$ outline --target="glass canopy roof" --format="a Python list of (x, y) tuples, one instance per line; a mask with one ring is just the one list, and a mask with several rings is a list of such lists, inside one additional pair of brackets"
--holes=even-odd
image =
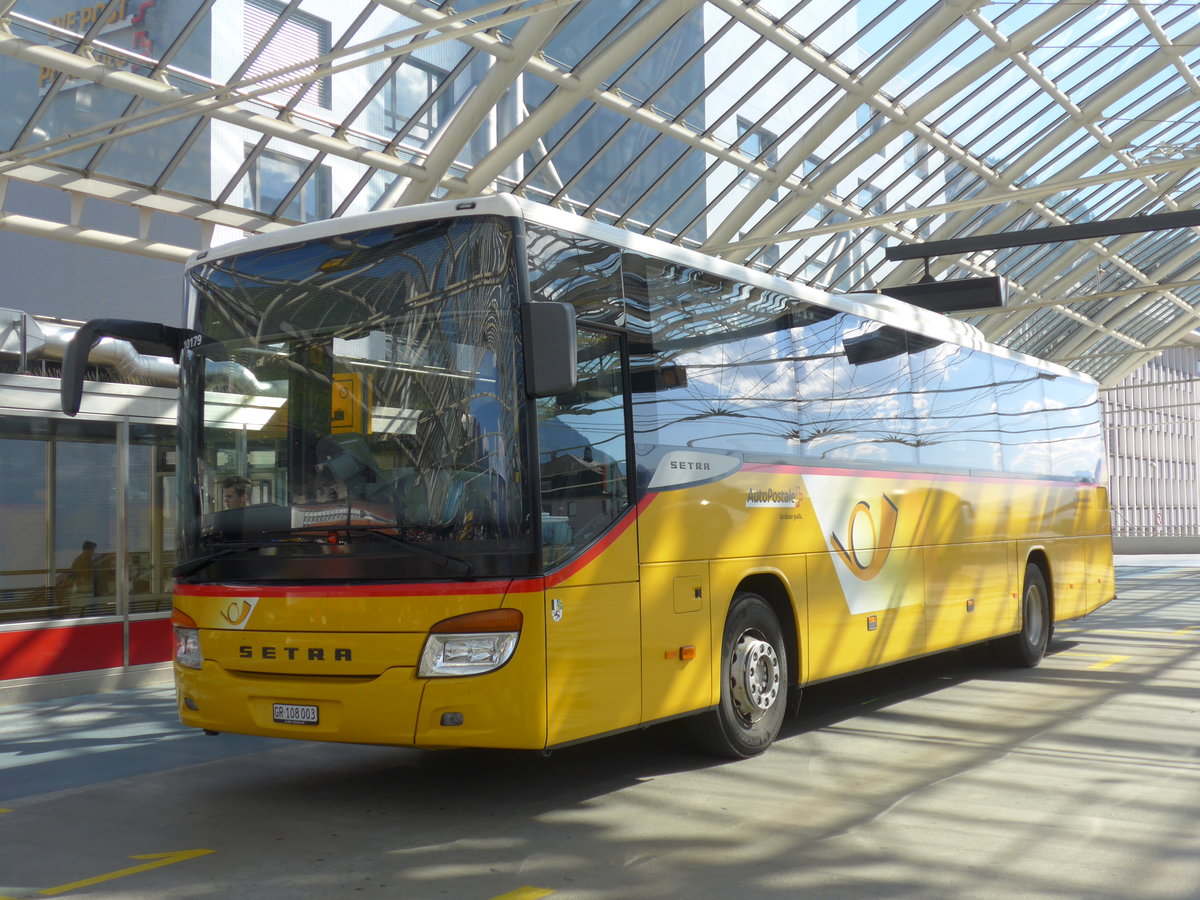
[[(1008, 307), (959, 313), (1001, 344), (1084, 370), (1109, 385), (1198, 328), (1200, 276), (1195, 229), (1189, 227), (891, 262), (886, 247), (1195, 209), (1200, 183), (1200, 15), (1196, 2), (1120, 0), (858, 0), (548, 0), (440, 3), (417, 0), (99, 0), (0, 0), (0, 195), (10, 179), (69, 193), (67, 217), (0, 211), (0, 228), (180, 261), (193, 249), (152, 240), (155, 217), (180, 216), (203, 222), (202, 243), (375, 208), (505, 190), (835, 291), (881, 290), (918, 281), (1001, 275), (1007, 284)], [(140, 212), (137, 234), (80, 226), (83, 202), (130, 204)]]

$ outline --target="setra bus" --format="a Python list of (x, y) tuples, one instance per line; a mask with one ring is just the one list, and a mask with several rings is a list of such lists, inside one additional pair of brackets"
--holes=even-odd
[(186, 328), (101, 319), (81, 327), (63, 365), (64, 411), (78, 410), (87, 349), (104, 334), (179, 360), (179, 553), (173, 615), (178, 708), (183, 723), (209, 731), (419, 747), (550, 748), (679, 718), (708, 751), (739, 758), (763, 751), (778, 734), (788, 702), (802, 686), (966, 645), (986, 644), (1011, 665), (1036, 666), (1057, 622), (1084, 616), (1115, 595), (1097, 385), (1070, 370), (986, 344), (974, 327), (875, 294), (832, 295), (504, 194), (463, 202), (443, 202), (294, 227), (196, 254), (186, 267)]

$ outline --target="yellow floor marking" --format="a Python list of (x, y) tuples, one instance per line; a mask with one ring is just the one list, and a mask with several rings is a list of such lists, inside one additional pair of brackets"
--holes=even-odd
[(1172, 632), (1172, 634), (1177, 635), (1184, 635), (1196, 630), (1196, 629), (1200, 628), (1200, 626), (1188, 626)]
[(1102, 670), (1118, 663), (1123, 662), (1131, 658), (1129, 655), (1116, 655), (1108, 656), (1101, 654), (1071, 651), (1065, 651), (1055, 655), (1090, 658), (1102, 660), (1088, 667), (1089, 670)]
[(530, 887), (523, 887), (491, 899), (494, 900), (537, 900), (555, 893), (553, 890)]
[(1132, 657), (1125, 655), (1118, 655), (1109, 657), (1101, 662), (1092, 665), (1087, 668), (1090, 670), (1100, 670), (1105, 669), (1113, 665), (1129, 660)]
[(206, 848), (170, 853), (145, 854), (131, 856), (132, 859), (154, 860), (150, 862), (67, 884), (46, 889), (36, 892), (37, 895), (50, 896), (61, 894), (146, 871), (170, 865), (192, 859), (215, 852)]

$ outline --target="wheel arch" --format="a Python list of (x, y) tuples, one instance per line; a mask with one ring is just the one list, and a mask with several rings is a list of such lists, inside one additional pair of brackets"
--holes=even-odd
[(776, 574), (768, 572), (761, 572), (744, 577), (738, 584), (733, 596), (746, 592), (758, 594), (767, 602), (778, 619), (784, 638), (787, 643), (787, 672), (789, 685), (795, 685), (799, 683), (801, 669), (800, 662), (801, 650), (795, 610), (791, 596), (782, 578)]
[(1026, 566), (1021, 569), (1021, 591), (1024, 591), (1024, 572), (1029, 565), (1036, 565), (1040, 570), (1047, 588), (1047, 600), (1049, 607), (1049, 620), (1052, 624), (1055, 620), (1055, 601), (1054, 582), (1052, 576), (1052, 570), (1049, 557), (1044, 548), (1036, 547), (1029, 551), (1026, 557)]

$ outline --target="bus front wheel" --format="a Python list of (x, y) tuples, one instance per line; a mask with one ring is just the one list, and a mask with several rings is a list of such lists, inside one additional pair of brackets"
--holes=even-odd
[(736, 596), (730, 606), (723, 634), (721, 668), (722, 689), (719, 703), (715, 709), (688, 721), (693, 739), (707, 752), (730, 758), (745, 758), (764, 752), (778, 735), (785, 715), (788, 685), (786, 648), (778, 619), (771, 607), (760, 595), (744, 591)]
[(1017, 633), (997, 641), (995, 647), (998, 659), (1007, 665), (1030, 668), (1037, 666), (1046, 652), (1052, 628), (1049, 593), (1043, 572), (1037, 564), (1029, 563), (1026, 569), (1022, 592), (1021, 613), (1021, 630)]

